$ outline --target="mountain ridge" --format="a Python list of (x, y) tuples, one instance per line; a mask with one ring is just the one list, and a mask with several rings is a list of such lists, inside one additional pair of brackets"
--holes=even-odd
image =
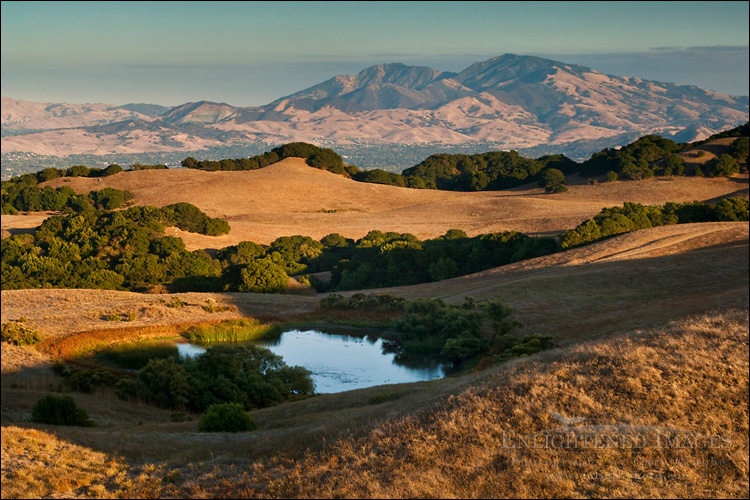
[[(588, 67), (531, 56), (505, 54), (473, 64), (457, 73), (398, 63), (375, 64), (354, 75), (339, 75), (261, 106), (240, 107), (203, 100), (174, 107), (157, 116), (148, 116), (160, 108), (143, 105), (109, 106), (97, 105), (45, 105), (3, 97), (3, 152), (25, 152), (63, 156), (80, 153), (105, 154), (119, 149), (154, 151), (200, 150), (213, 144), (254, 143), (278, 144), (295, 141), (332, 145), (340, 141), (380, 144), (415, 144), (432, 143), (448, 145), (491, 143), (504, 149), (521, 149), (544, 145), (560, 145), (611, 138), (612, 146), (625, 134), (655, 134), (682, 140), (698, 140), (749, 120), (748, 96), (730, 96), (695, 87), (622, 76), (607, 75)], [(133, 119), (137, 124), (115, 136), (107, 132), (109, 124)], [(200, 133), (179, 128), (185, 123), (205, 129)], [(54, 129), (67, 129), (59, 135), (43, 132)], [(147, 121), (160, 121), (158, 132)], [(23, 135), (27, 129), (35, 133)]]

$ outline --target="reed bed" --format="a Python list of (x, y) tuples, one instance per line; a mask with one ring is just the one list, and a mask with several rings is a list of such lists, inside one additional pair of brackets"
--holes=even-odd
[(280, 336), (281, 332), (279, 325), (269, 323), (265, 323), (253, 318), (246, 318), (248, 319), (231, 320), (215, 324), (192, 326), (180, 334), (190, 341), (196, 343), (235, 342), (272, 338)]

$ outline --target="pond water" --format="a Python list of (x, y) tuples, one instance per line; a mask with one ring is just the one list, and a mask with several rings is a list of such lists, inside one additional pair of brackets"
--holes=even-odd
[[(291, 330), (283, 333), (279, 339), (251, 341), (253, 344), (265, 347), (283, 358), (286, 364), (291, 366), (300, 365), (311, 371), (317, 393), (334, 393), (385, 384), (407, 383), (442, 378), (447, 374), (445, 366), (434, 363), (422, 363), (416, 367), (413, 362), (407, 366), (392, 353), (383, 353), (382, 339), (364, 338), (352, 336), (326, 333), (316, 330)], [(183, 343), (177, 345), (181, 356), (195, 356), (205, 351), (204, 347)]]

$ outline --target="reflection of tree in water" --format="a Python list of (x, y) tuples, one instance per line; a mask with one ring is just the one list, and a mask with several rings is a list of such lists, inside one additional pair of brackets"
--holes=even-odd
[(381, 347), (384, 354), (395, 354), (394, 363), (400, 366), (411, 369), (420, 370), (441, 370), (446, 376), (460, 371), (460, 367), (454, 363), (447, 363), (435, 357), (425, 355), (406, 352), (394, 341), (384, 339)]

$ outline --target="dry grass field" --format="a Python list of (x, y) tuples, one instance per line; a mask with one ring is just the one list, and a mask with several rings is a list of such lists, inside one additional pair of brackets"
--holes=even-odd
[(411, 189), (357, 182), (329, 172), (311, 168), (300, 158), (288, 158), (271, 166), (253, 171), (227, 172), (207, 172), (187, 169), (126, 172), (107, 178), (59, 178), (47, 183), (54, 187), (68, 185), (79, 193), (110, 187), (134, 192), (134, 204), (160, 206), (185, 201), (195, 205), (212, 217), (221, 217), (229, 222), (231, 230), (228, 235), (217, 237), (201, 236), (170, 228), (168, 234), (181, 236), (189, 249), (221, 248), (245, 240), (267, 245), (278, 237), (299, 234), (319, 239), (332, 232), (351, 238), (361, 238), (371, 230), (409, 232), (422, 239), (436, 237), (453, 228), (463, 229), (471, 236), (483, 233), (512, 230), (532, 235), (548, 235), (572, 228), (596, 214), (604, 207), (619, 205), (626, 201), (648, 204), (663, 204), (668, 201), (683, 202), (711, 200), (729, 195), (748, 197), (748, 175), (740, 175), (730, 178), (692, 178), (654, 179), (638, 182), (621, 181), (588, 185), (585, 178), (571, 177), (569, 191), (562, 195), (545, 194), (542, 188), (531, 184), (504, 191), (469, 193)]
[[(50, 370), (54, 358), (74, 357), (95, 347), (139, 338), (175, 336), (186, 325), (252, 316), (286, 321), (315, 311), (322, 296), (216, 293), (141, 294), (98, 290), (2, 290), (2, 323), (23, 319), (43, 336), (37, 348), (2, 345), (2, 498), (259, 498), (548, 497), (592, 498), (748, 497), (748, 409), (749, 377), (748, 328), (750, 227), (746, 221), (665, 226), (624, 234), (583, 247), (439, 282), (379, 290), (410, 299), (438, 297), (455, 304), (470, 296), (478, 300), (498, 299), (512, 306), (527, 332), (553, 335), (557, 348), (444, 379), (320, 395), (251, 412), (259, 429), (237, 434), (197, 432), (197, 415), (184, 422), (172, 422), (171, 411), (119, 399), (110, 388), (71, 395), (99, 425), (92, 429), (28, 423), (33, 403), (59, 386), (62, 380)], [(231, 223), (232, 233), (215, 239), (178, 232), (192, 248), (218, 248), (245, 240), (267, 243), (282, 235), (301, 234), (319, 238), (334, 231), (355, 239), (374, 229), (435, 237), (454, 227), (473, 234), (510, 229), (533, 234), (553, 234), (572, 227), (607, 207), (629, 201), (651, 204), (749, 195), (747, 174), (727, 179), (684, 178), (592, 184), (577, 178), (564, 195), (546, 195), (534, 185), (497, 193), (460, 193), (412, 190), (354, 182), (307, 166), (300, 159), (290, 159), (253, 172), (206, 172), (186, 170), (128, 172), (104, 179), (56, 179), (80, 192), (110, 186), (135, 192), (137, 204), (163, 205), (185, 200)], [(33, 229), (40, 221), (3, 216), (3, 233)], [(585, 420), (565, 424), (559, 415)], [(209, 302), (222, 311), (207, 312)]]

